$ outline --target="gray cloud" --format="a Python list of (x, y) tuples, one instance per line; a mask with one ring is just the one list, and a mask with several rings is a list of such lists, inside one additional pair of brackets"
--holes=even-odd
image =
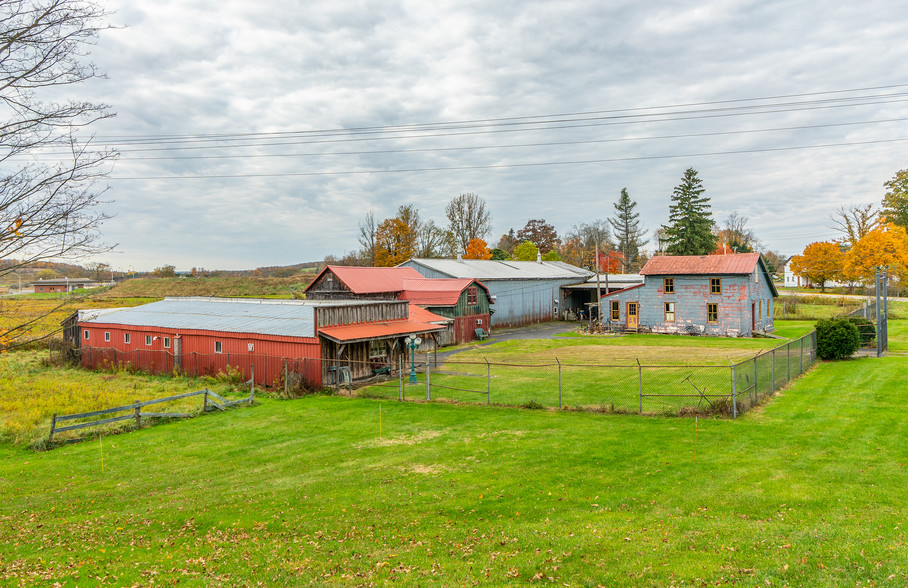
[[(90, 99), (110, 103), (119, 116), (94, 128), (100, 142), (168, 136), (306, 131), (612, 110), (908, 83), (908, 48), (902, 40), (906, 7), (882, 1), (840, 6), (816, 2), (596, 3), (448, 3), (272, 2), (181, 2), (115, 3), (111, 23), (126, 26), (103, 34), (91, 57), (110, 77), (84, 88)], [(908, 117), (905, 103), (880, 104), (742, 116), (520, 132), (366, 141), (165, 150), (202, 144), (125, 144), (110, 181), (115, 217), (104, 226), (108, 241), (121, 243), (113, 264), (146, 268), (162, 264), (231, 268), (297, 263), (356, 248), (357, 221), (371, 208), (380, 217), (391, 215), (400, 203), (414, 203), (424, 216), (442, 220), (444, 203), (461, 192), (474, 191), (486, 198), (493, 211), (496, 235), (543, 216), (563, 232), (578, 223), (608, 216), (622, 186), (639, 202), (644, 222), (651, 231), (667, 219), (668, 197), (687, 166), (698, 168), (719, 221), (734, 210), (750, 218), (758, 235), (772, 248), (795, 254), (808, 242), (830, 237), (826, 218), (840, 203), (879, 202), (884, 181), (906, 165), (904, 142), (805, 150), (617, 161), (625, 159), (908, 138), (906, 122), (739, 134), (590, 143), (580, 141), (660, 137)], [(348, 173), (404, 169), (455, 168), (613, 159), (602, 163), (400, 173)], [(485, 147), (481, 149), (332, 155), (336, 152), (444, 148)], [(503, 145), (555, 142), (574, 144), (507, 148)], [(337, 175), (249, 177), (304, 173)], [(206, 159), (148, 159), (191, 155)], [(228, 174), (245, 178), (198, 179)]]

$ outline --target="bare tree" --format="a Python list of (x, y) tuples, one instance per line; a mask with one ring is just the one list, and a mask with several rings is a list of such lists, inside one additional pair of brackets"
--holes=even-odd
[[(97, 185), (106, 175), (117, 154), (109, 150), (93, 148), (85, 128), (98, 120), (113, 116), (106, 106), (78, 100), (55, 102), (42, 99), (44, 92), (58, 92), (60, 87), (73, 86), (101, 76), (92, 64), (83, 61), (86, 51), (103, 28), (104, 10), (97, 5), (77, 0), (0, 0), (0, 103), (3, 107), (0, 117), (0, 217), (0, 259), (15, 260), (0, 269), (0, 276), (33, 261), (54, 258), (76, 258), (110, 249), (99, 243), (99, 226), (108, 216), (97, 209), (105, 188)], [(28, 329), (15, 328), (0, 334), (0, 347), (11, 346), (29, 337)]]
[(375, 237), (377, 228), (374, 211), (370, 210), (359, 223), (359, 232), (360, 230), (359, 242), (361, 247), (360, 254), (367, 266), (374, 266), (375, 262)]
[(830, 228), (842, 234), (838, 242), (852, 247), (861, 239), (880, 224), (880, 211), (876, 209), (872, 203), (864, 206), (851, 204), (853, 205), (843, 205), (836, 211), (830, 215)]
[(485, 201), (479, 196), (473, 193), (461, 194), (450, 201), (444, 210), (449, 223), (449, 229), (453, 234), (460, 252), (465, 252), (467, 246), (473, 238), (484, 240), (491, 231), (491, 213), (487, 210)]
[(417, 238), (416, 256), (422, 258), (435, 258), (447, 256), (448, 244), (448, 236), (445, 231), (436, 225), (434, 219), (430, 219), (421, 223), (418, 229)]
[(719, 249), (724, 245), (734, 252), (741, 253), (747, 253), (755, 251), (759, 249), (761, 244), (759, 240), (752, 229), (748, 227), (748, 218), (739, 214), (735, 211), (730, 214), (725, 221), (723, 228), (717, 230), (718, 243)]

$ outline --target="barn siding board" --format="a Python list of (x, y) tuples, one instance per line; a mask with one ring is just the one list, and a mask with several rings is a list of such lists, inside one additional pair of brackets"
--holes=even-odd
[(358, 304), (347, 306), (333, 306), (317, 307), (316, 312), (316, 324), (320, 327), (339, 326), (351, 324), (404, 319), (409, 318), (408, 302), (395, 300), (373, 304)]

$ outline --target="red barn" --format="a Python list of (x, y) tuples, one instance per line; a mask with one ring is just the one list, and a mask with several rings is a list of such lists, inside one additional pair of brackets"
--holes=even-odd
[(344, 380), (337, 373), (356, 380), (372, 376), (379, 363), (394, 365), (403, 348), (401, 339), (407, 335), (432, 335), (443, 330), (445, 326), (411, 319), (407, 303), (399, 301), (303, 301), (203, 298), (168, 298), (159, 302), (113, 311), (81, 311), (78, 320), (79, 345), (82, 349), (82, 366), (94, 368), (109, 364), (129, 363), (137, 368), (155, 373), (179, 371), (197, 375), (227, 371), (228, 365), (260, 384), (274, 385), (287, 373), (293, 372), (315, 387)]

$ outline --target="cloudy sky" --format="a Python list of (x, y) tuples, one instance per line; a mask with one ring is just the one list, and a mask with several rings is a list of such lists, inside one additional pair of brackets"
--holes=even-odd
[(444, 204), (461, 192), (474, 192), (485, 198), (494, 216), (493, 243), (510, 228), (520, 229), (530, 218), (544, 218), (564, 234), (575, 224), (609, 216), (621, 189), (626, 186), (650, 232), (666, 221), (670, 194), (688, 166), (698, 170), (719, 222), (735, 211), (744, 216), (769, 248), (791, 255), (809, 242), (834, 237), (827, 217), (841, 204), (880, 202), (885, 181), (908, 165), (908, 4), (892, 1), (845, 2), (742, 0), (706, 2), (431, 2), (164, 0), (141, 2), (109, 0), (111, 30), (103, 32), (90, 57), (109, 77), (78, 88), (78, 97), (110, 104), (117, 117), (95, 125), (96, 143), (116, 146), (122, 153), (109, 178), (108, 207), (116, 216), (104, 225), (104, 238), (118, 247), (103, 259), (120, 269), (148, 269), (164, 264), (233, 269), (311, 261), (357, 248), (358, 223), (369, 209), (381, 220), (406, 203), (442, 224)]

